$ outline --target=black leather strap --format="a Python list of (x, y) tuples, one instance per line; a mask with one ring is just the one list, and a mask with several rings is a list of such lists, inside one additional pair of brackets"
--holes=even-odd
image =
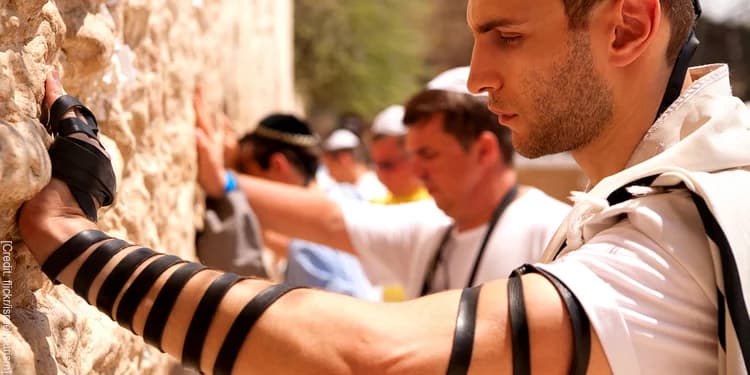
[(176, 270), (168, 279), (160, 290), (149, 312), (144, 328), (143, 336), (144, 341), (154, 346), (163, 352), (162, 344), (162, 337), (167, 321), (177, 299), (182, 290), (194, 275), (208, 268), (200, 263), (187, 263)]
[(95, 135), (98, 133), (98, 125), (94, 114), (75, 97), (68, 95), (63, 95), (55, 100), (50, 109), (48, 120), (47, 128), (54, 136), (61, 132), (60, 126), (64, 116), (69, 110), (73, 108), (77, 109), (79, 113), (85, 117), (88, 123), (87, 127), (91, 128)]
[(530, 374), (530, 350), (528, 328), (528, 324), (523, 296), (522, 281), (521, 275), (532, 272), (542, 275), (553, 285), (561, 298), (567, 310), (571, 325), (572, 335), (572, 351), (573, 355), (569, 375), (585, 375), (587, 371), (591, 352), (591, 340), (590, 323), (585, 311), (579, 301), (566, 285), (555, 276), (544, 270), (531, 265), (525, 265), (513, 271), (509, 280), (508, 288), (509, 294), (509, 313), (512, 333), (513, 375), (525, 375)]
[[(505, 211), (516, 198), (518, 195), (518, 185), (513, 185), (509, 191), (497, 205), (488, 223), (488, 227), (481, 242), (477, 255), (474, 260), (469, 278), (466, 285), (466, 288), (472, 287), (475, 283), (479, 267), (482, 261), (486, 248), (494, 229)], [(431, 261), (429, 267), (426, 271), (420, 296), (424, 296), (432, 292), (439, 291), (432, 286), (439, 264), (444, 261), (444, 252), (454, 225), (450, 225), (444, 234), (438, 247), (435, 252)]]
[(447, 375), (463, 375), (467, 374), (470, 366), (474, 342), (478, 302), (481, 289), (481, 285), (471, 288), (465, 288), (462, 292), (459, 304), (452, 349), (447, 371)]
[(591, 338), (590, 323), (587, 315), (580, 302), (566, 285), (554, 275), (542, 269), (532, 266), (527, 266), (533, 271), (540, 274), (549, 280), (555, 288), (566, 306), (571, 325), (573, 337), (573, 359), (569, 373), (572, 375), (585, 375), (587, 371), (590, 358), (591, 348)]
[(515, 269), (508, 280), (508, 296), (509, 318), (511, 329), (511, 341), (513, 365), (513, 375), (525, 375), (530, 374), (531, 370), (530, 361), (530, 345), (529, 330), (524, 299), (522, 282), (520, 269)]
[(224, 296), (236, 283), (245, 278), (233, 273), (225, 273), (214, 280), (204, 294), (193, 316), (184, 341), (182, 355), (181, 359), (184, 366), (194, 368), (200, 370), (200, 360), (207, 333), (216, 311)]
[(174, 255), (165, 255), (151, 262), (135, 279), (128, 288), (118, 304), (115, 314), (120, 325), (134, 332), (132, 326), (132, 320), (138, 306), (161, 274), (174, 265), (185, 262), (185, 261)]
[(69, 118), (66, 118), (59, 121), (59, 135), (64, 137), (76, 133), (83, 133), (93, 139), (98, 141), (97, 136), (97, 132), (93, 129), (81, 119), (77, 117), (73, 117)]
[(41, 270), (56, 284), (60, 284), (56, 279), (61, 272), (73, 261), (77, 258), (95, 243), (111, 238), (109, 235), (97, 230), (85, 230), (78, 233), (68, 240), (63, 244), (49, 256), (41, 267)]
[(96, 304), (100, 311), (113, 318), (112, 313), (112, 309), (117, 297), (127, 281), (141, 264), (148, 259), (158, 254), (149, 248), (140, 248), (133, 251), (122, 259), (106, 278), (103, 283), (97, 295)]
[(127, 242), (119, 239), (113, 239), (99, 245), (82, 264), (75, 277), (73, 285), (73, 289), (80, 297), (89, 302), (89, 292), (91, 285), (96, 277), (109, 261), (122, 249), (131, 245)]
[(116, 188), (116, 178), (109, 159), (97, 147), (79, 139), (74, 138), (58, 137), (50, 148), (49, 153), (52, 164), (52, 176), (65, 182), (70, 186), (91, 194), (104, 206), (112, 204)]
[(236, 318), (227, 335), (221, 348), (216, 360), (213, 373), (218, 375), (231, 374), (231, 372), (242, 345), (256, 322), (269, 307), (282, 296), (292, 290), (300, 288), (284, 284), (276, 284), (264, 290), (257, 295), (247, 304)]

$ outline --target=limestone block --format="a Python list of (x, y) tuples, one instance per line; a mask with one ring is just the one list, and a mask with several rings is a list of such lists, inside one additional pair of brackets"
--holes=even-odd
[[(190, 258), (194, 258), (194, 232), (200, 221), (202, 194), (195, 183), (196, 163), (191, 98), (196, 82), (204, 83), (207, 104), (216, 111), (224, 110), (242, 132), (251, 129), (259, 118), (271, 111), (296, 111), (297, 107), (293, 93), (291, 0), (0, 0), (0, 223), (0, 239), (17, 239), (14, 218), (20, 205), (47, 184), (51, 171), (45, 148), (51, 143), (38, 120), (46, 73), (55, 67), (60, 71), (65, 88), (89, 106), (98, 118), (103, 142), (112, 156), (119, 184), (114, 206), (100, 211), (100, 226), (111, 233), (152, 248)], [(14, 374), (161, 374), (171, 372), (169, 360), (83, 301), (64, 286), (52, 286), (21, 242), (15, 241), (12, 252), (13, 271), (1, 279), (11, 292), (9, 314), (0, 314), (0, 326), (4, 351), (0, 351), (0, 372), (7, 368)]]

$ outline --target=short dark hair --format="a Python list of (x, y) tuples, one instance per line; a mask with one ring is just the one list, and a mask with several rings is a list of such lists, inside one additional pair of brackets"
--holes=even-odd
[[(692, 0), (660, 0), (661, 8), (666, 17), (670, 20), (671, 32), (669, 44), (667, 51), (667, 60), (671, 65), (675, 61), (682, 47), (688, 38), (690, 29), (693, 27), (696, 16)], [(593, 7), (603, 0), (561, 0), (563, 1), (571, 29), (579, 29), (588, 27), (590, 13)]]
[[(258, 128), (270, 129), (275, 132), (269, 133), (257, 131), (248, 133), (239, 140), (241, 154), (245, 147), (249, 146), (250, 153), (249, 157), (256, 161), (262, 169), (267, 170), (270, 166), (270, 160), (273, 154), (280, 153), (286, 157), (289, 161), (303, 176), (305, 185), (309, 184), (314, 178), (319, 164), (319, 151), (317, 146), (306, 146), (290, 143), (300, 136), (306, 136), (315, 137), (308, 124), (292, 115), (275, 114), (262, 119)], [(285, 142), (283, 134), (289, 135), (290, 140)], [(282, 133), (281, 137), (275, 136)]]
[(511, 166), (513, 162), (514, 149), (512, 145), (511, 134), (509, 129), (499, 124), (497, 116), (488, 109), (486, 96), (478, 96), (450, 91), (426, 89), (418, 93), (409, 100), (405, 107), (404, 123), (408, 127), (414, 126), (416, 123), (427, 120), (437, 114), (443, 114), (443, 130), (457, 139), (466, 151), (475, 142), (485, 130), (494, 134), (498, 141), (504, 162)]

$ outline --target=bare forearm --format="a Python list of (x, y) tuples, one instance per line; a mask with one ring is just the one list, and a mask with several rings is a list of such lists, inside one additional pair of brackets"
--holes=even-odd
[(355, 252), (347, 232), (342, 212), (336, 203), (328, 199), (321, 193), (312, 192), (302, 188), (283, 184), (243, 175), (238, 177), (239, 184), (264, 227), (286, 235), (322, 244), (338, 249), (353, 253)]

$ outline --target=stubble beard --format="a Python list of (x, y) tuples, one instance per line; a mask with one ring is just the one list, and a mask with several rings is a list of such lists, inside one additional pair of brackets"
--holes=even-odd
[(613, 116), (613, 104), (612, 93), (603, 78), (595, 69), (589, 41), (585, 32), (573, 32), (569, 41), (570, 47), (567, 59), (559, 66), (553, 67), (552, 74), (530, 74), (521, 82), (533, 98), (533, 113), (537, 114), (528, 120), (528, 134), (524, 137), (513, 135), (513, 145), (520, 154), (528, 158), (536, 158), (541, 156), (580, 149), (593, 141), (611, 124)]

